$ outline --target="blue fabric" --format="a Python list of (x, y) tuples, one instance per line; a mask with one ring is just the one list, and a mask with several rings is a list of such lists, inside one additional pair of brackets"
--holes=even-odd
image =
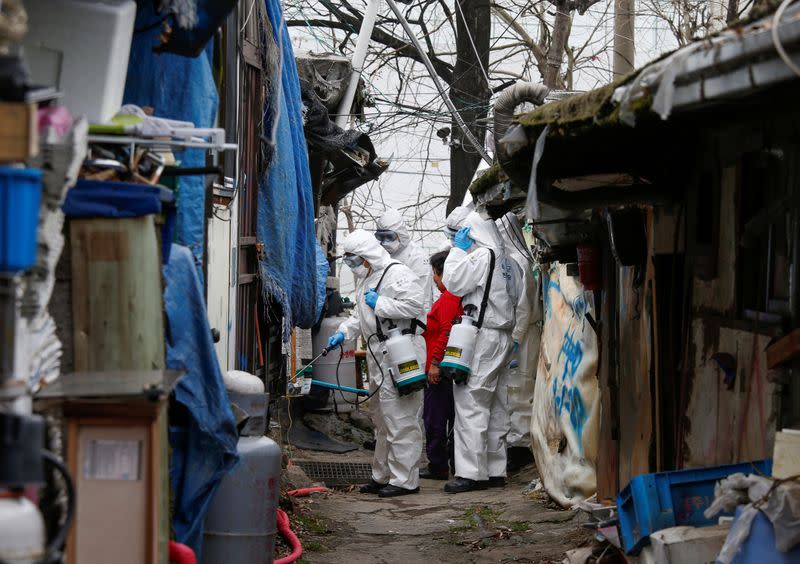
[[(152, 47), (159, 45), (160, 25), (151, 29), (135, 33), (131, 47), (124, 98), (124, 103), (153, 107), (156, 116), (193, 122), (198, 127), (213, 127), (218, 105), (218, 96), (212, 70), (213, 41), (206, 47), (205, 54), (193, 59), (172, 54), (155, 54)], [(202, 264), (204, 249), (204, 239), (205, 179), (201, 175), (179, 178), (178, 199), (178, 211), (175, 229), (175, 241), (191, 249), (198, 272), (202, 280)], [(143, 0), (138, 3), (135, 29), (143, 29), (164, 17), (155, 13), (154, 2)], [(187, 167), (205, 166), (205, 152), (201, 149), (188, 149), (176, 155), (182, 165)]]
[(330, 264), (322, 248), (317, 241), (316, 249), (317, 265), (317, 298), (315, 314), (315, 319), (319, 319), (326, 300), (326, 295), (327, 279), (330, 269)]
[[(272, 25), (273, 38), (281, 51), (282, 71), (281, 78), (269, 93), (265, 109), (264, 134), (271, 142), (272, 160), (266, 173), (259, 183), (257, 233), (259, 242), (263, 243), (264, 255), (260, 263), (260, 270), (264, 291), (282, 305), (284, 316), (284, 338), (288, 339), (292, 326), (311, 327), (317, 321), (319, 306), (318, 293), (317, 246), (314, 224), (314, 211), (311, 180), (302, 117), (302, 105), (299, 81), (292, 47), (279, 0), (265, 0), (267, 14)], [(273, 124), (278, 120), (274, 139), (272, 138)]]
[(164, 268), (165, 287), (164, 306), (168, 322), (167, 364), (170, 369), (184, 369), (187, 373), (174, 390), (174, 399), (186, 409), (188, 415), (181, 425), (170, 428), (170, 444), (173, 448), (170, 475), (174, 497), (173, 525), (177, 541), (190, 546), (201, 561), (204, 519), (213, 496), (222, 478), (236, 464), (238, 435), (233, 414), (229, 405), (217, 356), (215, 351), (207, 318), (203, 290), (195, 268), (193, 255), (185, 246), (173, 245), (170, 261)]
[(108, 182), (100, 182), (80, 179), (72, 189), (68, 191), (62, 209), (67, 217), (76, 218), (104, 217), (111, 218), (128, 218), (161, 213), (162, 209), (162, 198), (166, 201), (175, 200), (170, 192), (161, 188), (149, 185)]
[(67, 194), (62, 209), (67, 217), (78, 218), (104, 217), (109, 218), (126, 218), (163, 213), (164, 221), (161, 228), (162, 242), (162, 260), (166, 263), (169, 259), (176, 217), (176, 211), (174, 194), (166, 188), (148, 185), (79, 179), (76, 184)]

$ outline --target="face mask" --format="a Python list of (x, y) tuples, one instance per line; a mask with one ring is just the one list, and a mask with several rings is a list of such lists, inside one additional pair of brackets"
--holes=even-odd
[(398, 239), (393, 241), (385, 241), (380, 243), (391, 255), (400, 250), (400, 243)]
[(351, 267), (351, 270), (355, 277), (366, 277), (369, 272), (368, 268), (362, 264), (355, 267)]

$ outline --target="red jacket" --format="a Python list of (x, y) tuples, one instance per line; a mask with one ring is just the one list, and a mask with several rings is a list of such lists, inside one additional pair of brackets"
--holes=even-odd
[(461, 303), (461, 298), (449, 292), (445, 291), (433, 305), (427, 316), (426, 329), (423, 335), (425, 339), (427, 352), (426, 373), (433, 361), (438, 363), (442, 360), (449, 336), (450, 330), (455, 319), (463, 314), (463, 309)]

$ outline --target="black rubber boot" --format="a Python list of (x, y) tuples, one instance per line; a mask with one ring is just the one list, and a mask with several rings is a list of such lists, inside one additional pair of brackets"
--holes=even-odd
[(401, 496), (414, 494), (419, 493), (419, 487), (412, 489), (408, 489), (399, 487), (392, 485), (387, 485), (378, 492), (378, 497), (384, 498)]
[(506, 477), (498, 476), (496, 477), (490, 477), (488, 481), (488, 488), (500, 488), (505, 487), (506, 483)]
[(449, 479), (449, 474), (446, 470), (443, 472), (433, 472), (428, 468), (424, 468), (419, 471), (419, 479), (439, 480), (441, 481)]
[(461, 493), (471, 491), (484, 490), (489, 487), (489, 480), (479, 481), (457, 477), (453, 481), (449, 482), (445, 485), (444, 490), (447, 493)]
[(387, 486), (387, 484), (381, 484), (371, 479), (370, 482), (364, 485), (359, 489), (360, 493), (371, 494), (379, 494), (380, 490)]

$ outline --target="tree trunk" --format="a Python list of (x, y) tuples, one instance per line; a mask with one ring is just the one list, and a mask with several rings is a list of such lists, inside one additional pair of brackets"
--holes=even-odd
[(552, 3), (556, 11), (551, 41), (547, 54), (547, 61), (543, 76), (543, 84), (553, 89), (558, 89), (563, 88), (563, 82), (560, 73), (566, 47), (569, 36), (571, 25), (571, 19), (570, 10), (567, 0), (560, 0)]
[[(491, 29), (490, 4), (485, 0), (461, 0), (460, 5), (464, 16), (463, 20), (458, 9), (455, 10), (457, 29), (456, 47), (457, 57), (449, 94), (451, 100), (477, 139), (483, 143), (485, 136), (485, 127), (477, 127), (476, 121), (486, 117), (490, 98), (490, 90), (480, 66), (488, 70), (490, 33)], [(453, 144), (451, 146), (451, 187), (447, 207), (447, 213), (461, 204), (481, 158), (465, 138), (454, 121), (451, 126)], [(475, 49), (480, 53), (480, 64)], [(470, 38), (470, 34), (475, 44), (474, 49)]]
[(614, 44), (613, 73), (615, 77), (626, 75), (634, 70), (635, 49), (634, 36), (634, 23), (635, 9), (634, 0), (615, 0), (614, 33)]
[(739, 0), (728, 0), (726, 21), (729, 25), (739, 19)]

